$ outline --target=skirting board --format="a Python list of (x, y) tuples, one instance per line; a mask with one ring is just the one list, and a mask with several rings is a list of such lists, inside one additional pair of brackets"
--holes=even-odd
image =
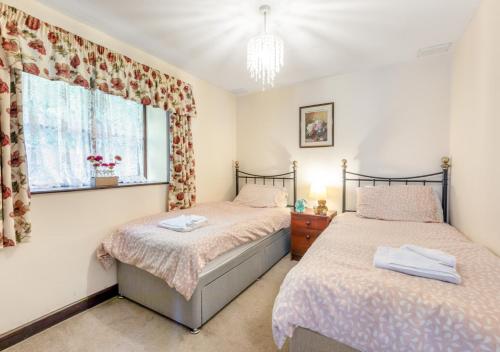
[(118, 283), (112, 286), (102, 290), (65, 307), (24, 325), (16, 329), (6, 333), (0, 336), (0, 351), (1, 351), (28, 338), (75, 315), (93, 307), (105, 301), (118, 295)]

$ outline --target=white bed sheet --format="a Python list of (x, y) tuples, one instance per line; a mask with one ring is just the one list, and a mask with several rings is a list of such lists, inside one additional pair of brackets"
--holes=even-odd
[[(165, 280), (169, 286), (175, 289), (189, 300), (197, 285), (199, 274), (208, 263), (222, 254), (245, 243), (251, 242), (290, 226), (290, 219), (289, 208), (253, 208), (229, 202), (201, 203), (190, 209), (158, 214), (154, 216), (139, 219), (122, 226), (105, 239), (98, 250), (98, 258), (105, 267), (110, 267), (116, 259), (127, 264), (133, 265)], [(208, 224), (191, 232), (177, 232), (159, 227), (158, 223), (162, 220), (180, 215), (181, 214), (191, 214), (204, 216), (208, 218)]]
[[(484, 247), (468, 240), (454, 228), (446, 224), (403, 222), (363, 219), (353, 214), (344, 214), (335, 218), (333, 222), (315, 242), (298, 264), (289, 272), (282, 285), (273, 309), (273, 332), (276, 343), (280, 348), (287, 337), (291, 337), (295, 327), (303, 327), (362, 351), (500, 351), (500, 259)], [(457, 257), (457, 269), (463, 280), (460, 286), (381, 269), (373, 268), (373, 256), (378, 245), (398, 247), (404, 244), (415, 244), (444, 251)]]

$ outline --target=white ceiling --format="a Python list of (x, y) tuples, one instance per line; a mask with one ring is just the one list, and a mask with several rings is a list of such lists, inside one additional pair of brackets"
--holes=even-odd
[(315, 78), (415, 59), (418, 49), (446, 42), (454, 42), (460, 37), (481, 0), (271, 0), (267, 1), (247, 0), (104, 0), (40, 0), (45, 4), (120, 39), (155, 55), (193, 74), (227, 90), (239, 92), (260, 90), (260, 85), (251, 80), (246, 70), (246, 44), (249, 38), (261, 32), (262, 18), (258, 11), (260, 5), (266, 3), (271, 5), (270, 28), (272, 32), (282, 37), (285, 44), (285, 66), (276, 79), (276, 85), (281, 86)]

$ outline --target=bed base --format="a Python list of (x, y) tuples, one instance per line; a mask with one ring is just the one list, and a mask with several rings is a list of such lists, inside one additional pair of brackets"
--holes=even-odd
[(305, 328), (297, 327), (294, 331), (293, 335), (290, 341), (289, 352), (359, 352), (359, 351), (349, 346), (335, 340), (329, 338)]
[(214, 268), (203, 272), (200, 276), (198, 285), (189, 302), (174, 289), (168, 286), (164, 281), (141, 269), (124, 263), (118, 262), (118, 272), (119, 294), (175, 321), (191, 329), (192, 334), (199, 332), (200, 327), (260, 277), (282, 258), (289, 253), (290, 245), (290, 231), (288, 227), (277, 232), (249, 247), (235, 257), (229, 257)]

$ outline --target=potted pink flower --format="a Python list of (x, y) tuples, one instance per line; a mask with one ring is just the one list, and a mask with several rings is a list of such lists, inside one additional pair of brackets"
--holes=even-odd
[(94, 169), (94, 173), (93, 182), (96, 187), (107, 187), (114, 186), (118, 185), (118, 178), (115, 174), (115, 168), (122, 160), (121, 156), (117, 155), (110, 161), (105, 161), (102, 155), (88, 155), (87, 159), (91, 164)]

